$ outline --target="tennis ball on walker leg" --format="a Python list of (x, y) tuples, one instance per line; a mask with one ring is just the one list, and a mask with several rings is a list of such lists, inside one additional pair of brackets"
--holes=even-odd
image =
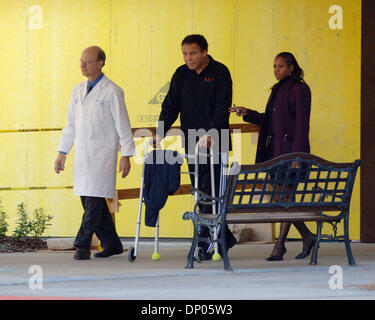
[(161, 260), (160, 259), (160, 253), (156, 252), (155, 251), (152, 255), (152, 260), (157, 261)]
[(215, 253), (214, 255), (213, 253), (212, 260), (216, 262), (217, 262), (221, 260), (221, 255), (219, 253)]

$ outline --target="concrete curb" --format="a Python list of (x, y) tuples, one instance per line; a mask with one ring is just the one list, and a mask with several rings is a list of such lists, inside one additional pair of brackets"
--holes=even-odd
[(72, 238), (51, 238), (46, 240), (47, 246), (49, 250), (74, 250), (75, 248), (73, 244), (74, 243), (74, 239)]

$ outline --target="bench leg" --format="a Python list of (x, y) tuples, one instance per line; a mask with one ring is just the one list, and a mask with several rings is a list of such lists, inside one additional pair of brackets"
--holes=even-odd
[(228, 257), (228, 253), (226, 241), (226, 223), (222, 223), (225, 224), (221, 226), (220, 231), (220, 240), (218, 241), (220, 245), (221, 249), (222, 256), (224, 265), (224, 269), (228, 271), (233, 271), (232, 266), (231, 268), (230, 262)]
[(321, 236), (322, 223), (321, 221), (317, 221), (317, 232), (316, 239), (311, 256), (310, 265), (317, 265), (317, 256), (319, 245), (320, 240)]
[(198, 241), (197, 238), (197, 227), (194, 222), (194, 235), (191, 246), (190, 250), (187, 257), (187, 264), (185, 268), (189, 269), (193, 269), (194, 267), (194, 253), (197, 246)]
[(348, 212), (346, 212), (344, 216), (344, 239), (346, 250), (348, 260), (348, 264), (351, 266), (356, 266), (356, 263), (352, 254), (350, 243), (349, 234), (349, 225)]

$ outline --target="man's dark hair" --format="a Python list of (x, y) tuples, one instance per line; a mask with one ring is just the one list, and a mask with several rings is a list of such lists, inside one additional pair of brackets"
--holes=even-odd
[(193, 44), (193, 43), (197, 44), (200, 48), (202, 52), (206, 50), (207, 52), (208, 50), (208, 45), (207, 41), (204, 37), (203, 35), (195, 34), (191, 34), (193, 35), (189, 35), (184, 38), (181, 45), (183, 46), (185, 44)]
[(103, 61), (103, 67), (105, 64), (106, 56), (104, 51), (101, 48), (100, 50), (99, 48), (98, 53), (97, 61)]

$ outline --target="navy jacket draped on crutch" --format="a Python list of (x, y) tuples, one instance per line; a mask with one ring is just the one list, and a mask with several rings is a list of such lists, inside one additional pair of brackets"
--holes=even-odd
[(163, 208), (167, 200), (168, 196), (177, 191), (180, 185), (180, 167), (184, 160), (176, 151), (168, 150), (154, 150), (147, 156), (145, 161), (144, 182), (144, 188), (143, 197), (146, 209), (145, 212), (145, 225), (151, 227), (155, 227), (159, 211), (159, 210)]

